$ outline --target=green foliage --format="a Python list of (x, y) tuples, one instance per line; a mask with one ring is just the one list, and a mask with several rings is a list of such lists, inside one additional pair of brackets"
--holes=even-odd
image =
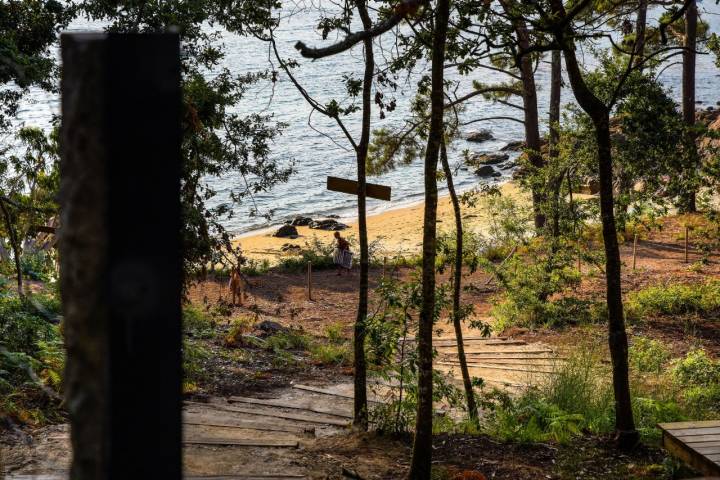
[(569, 414), (562, 410), (556, 405), (549, 402), (536, 392), (529, 392), (515, 399), (506, 394), (496, 392), (497, 406), (492, 415), (489, 428), (489, 433), (506, 441), (513, 441), (522, 443), (543, 442), (551, 440), (561, 443), (567, 443), (571, 438), (580, 433), (583, 420), (583, 416), (579, 414)]
[(288, 329), (274, 334), (266, 339), (265, 348), (276, 353), (289, 350), (304, 350), (308, 349), (311, 343), (310, 339), (302, 330)]
[(318, 363), (327, 365), (346, 366), (352, 364), (352, 351), (346, 343), (336, 343), (335, 342), (326, 344), (316, 343), (311, 346), (310, 349), (311, 358)]
[(495, 275), (499, 283), (504, 289), (504, 293), (492, 310), (492, 315), (497, 319), (496, 328), (501, 331), (512, 326), (534, 328), (542, 326), (547, 327), (557, 327), (586, 322), (591, 319), (590, 309), (592, 302), (568, 296), (555, 296), (581, 281), (579, 273), (574, 267), (574, 260), (570, 246), (562, 246), (558, 249), (548, 243), (538, 239), (499, 266), (485, 261), (486, 268)]
[[(296, 273), (306, 271), (308, 262), (312, 264), (313, 269), (318, 270), (335, 268), (333, 258), (333, 254), (335, 246), (332, 242), (326, 243), (314, 236), (311, 240), (306, 241), (304, 246), (299, 256), (286, 257), (280, 260), (278, 268), (283, 271), (292, 272)], [(352, 239), (349, 240), (352, 245)]]
[(60, 395), (64, 365), (64, 351), (59, 327), (53, 323), (59, 310), (59, 305), (55, 298), (48, 296), (36, 296), (20, 299), (15, 295), (0, 291), (0, 416), (8, 415), (23, 423), (41, 424), (47, 421), (60, 419)]
[(703, 349), (690, 351), (686, 357), (677, 362), (672, 371), (672, 379), (681, 389), (681, 395), (690, 416), (696, 419), (710, 419), (720, 414), (720, 361), (711, 359)]
[[(73, 12), (72, 2), (29, 0), (4, 2), (0, 3), (0, 84), (3, 88), (0, 88), (0, 130), (5, 130), (9, 124), (9, 119), (16, 115), (20, 99), (33, 86), (38, 86), (50, 91), (55, 87), (54, 80), (57, 73), (57, 66), (50, 48), (56, 41), (58, 31), (68, 24)], [(9, 84), (13, 84), (13, 88), (5, 88)]]
[(703, 283), (659, 285), (647, 287), (629, 294), (626, 301), (627, 318), (634, 320), (640, 320), (651, 315), (681, 315), (685, 314), (708, 315), (717, 311), (720, 307), (720, 281), (714, 280), (709, 280)]
[(187, 337), (183, 339), (182, 352), (183, 363), (184, 381), (186, 384), (191, 383), (196, 383), (204, 379), (207, 369), (207, 365), (212, 356), (212, 352), (199, 341)]
[(648, 373), (661, 374), (670, 357), (670, 353), (661, 342), (644, 337), (635, 337), (632, 342), (629, 349), (629, 361), (631, 366), (639, 373)]
[(183, 328), (185, 335), (195, 338), (201, 338), (208, 339), (214, 336), (217, 324), (217, 319), (214, 314), (206, 309), (193, 305), (186, 305), (183, 309)]
[[(104, 22), (110, 32), (156, 33), (170, 29), (179, 33), (183, 48), (182, 67), (183, 112), (181, 129), (183, 133), (182, 144), (183, 171), (181, 181), (181, 194), (183, 221), (182, 237), (185, 269), (188, 273), (201, 270), (204, 265), (220, 263), (227, 255), (238, 256), (222, 223), (232, 216), (236, 207), (253, 196), (287, 180), (294, 168), (292, 162), (282, 164), (269, 156), (270, 144), (285, 126), (270, 115), (258, 114), (241, 115), (238, 108), (249, 88), (260, 82), (272, 83), (276, 77), (269, 71), (237, 75), (222, 66), (226, 48), (221, 41), (222, 27), (242, 36), (255, 34), (273, 23), (272, 9), (280, 5), (275, 0), (248, 2), (225, 3), (212, 0), (181, 0), (170, 2), (120, 2), (95, 0), (82, 3), (83, 13), (91, 19)], [(206, 177), (234, 174), (239, 179), (225, 201), (218, 201), (217, 192), (205, 181)], [(260, 212), (252, 208), (249, 214), (269, 216), (271, 212)]]

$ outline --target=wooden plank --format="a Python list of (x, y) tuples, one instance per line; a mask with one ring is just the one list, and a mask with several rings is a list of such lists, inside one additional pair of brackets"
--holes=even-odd
[[(493, 346), (511, 346), (528, 345), (527, 342), (522, 341), (518, 340), (507, 341), (495, 340), (486, 340), (478, 339), (474, 340), (470, 339), (464, 339), (463, 342), (464, 345), (475, 344), (479, 344)], [(440, 347), (457, 347), (457, 342), (453, 340), (437, 340), (433, 342), (433, 346)], [(407, 343), (413, 343), (412, 341)]]
[(720, 435), (689, 435), (687, 436), (676, 437), (683, 441), (683, 443), (691, 444), (696, 443), (707, 442), (720, 441)]
[(348, 421), (341, 420), (334, 418), (319, 418), (306, 415), (264, 410), (256, 410), (248, 408), (221, 405), (209, 403), (185, 402), (186, 404), (195, 405), (200, 405), (221, 410), (257, 416), (279, 418), (298, 421), (301, 422), (325, 425), (331, 425), (345, 427), (349, 425)]
[(696, 441), (690, 440), (692, 441), (687, 441), (683, 442), (694, 448), (702, 447), (715, 446), (720, 446), (720, 440), (712, 441)]
[(192, 437), (183, 439), (183, 444), (202, 445), (222, 445), (231, 446), (254, 447), (292, 448), (298, 448), (299, 442), (295, 440), (271, 439), (235, 439), (213, 438), (195, 438)]
[[(518, 368), (504, 366), (492, 365), (477, 363), (472, 363), (468, 362), (467, 366), (470, 368), (487, 369), (493, 369), (509, 371), (515, 371), (531, 373), (535, 373), (552, 374), (557, 372), (551, 371), (537, 370)], [(459, 362), (442, 362), (437, 362), (438, 366), (439, 365), (459, 366)]]
[(692, 445), (691, 447), (696, 451), (702, 454), (707, 455), (717, 454), (720, 455), (720, 446), (704, 446)]
[[(550, 360), (544, 360), (540, 359), (536, 361), (533, 359), (494, 359), (476, 358), (468, 357), (467, 361), (471, 363), (479, 363), (495, 365), (520, 366), (545, 367), (556, 367), (562, 364), (559, 362), (554, 362)], [(441, 361), (446, 361), (456, 363), (460, 362), (459, 361), (456, 356), (449, 356), (438, 359)]]
[(669, 431), (681, 429), (696, 428), (716, 427), (720, 427), (720, 420), (710, 420), (706, 421), (691, 421), (681, 422), (661, 423), (657, 425), (660, 429)]
[(183, 425), (198, 426), (225, 428), (244, 429), (248, 430), (281, 432), (301, 434), (314, 434), (315, 430), (315, 427), (286, 426), (266, 425), (250, 422), (227, 423), (221, 422), (217, 422), (183, 421)]
[(301, 406), (275, 399), (259, 399), (247, 397), (232, 396), (227, 399), (231, 402), (278, 407), (306, 411), (310, 411), (316, 413), (352, 419), (353, 417), (352, 412), (342, 412), (334, 410), (316, 409), (318, 408)]
[[(668, 451), (672, 455), (680, 459), (691, 467), (704, 475), (713, 476), (720, 475), (720, 464), (716, 463), (720, 460), (720, 454), (711, 454), (707, 456), (699, 452), (680, 438), (675, 437), (672, 432), (668, 427), (672, 428), (673, 424), (661, 424), (660, 428), (663, 432), (663, 445)], [(703, 437), (709, 437), (704, 435), (692, 436), (696, 438)], [(678, 429), (681, 430), (689, 430), (687, 429)]]
[(681, 429), (667, 430), (670, 434), (676, 437), (694, 436), (707, 435), (720, 435), (720, 426), (718, 427), (690, 428), (686, 429)]
[[(327, 176), (327, 189), (333, 191), (349, 194), (357, 195), (359, 186), (357, 181), (330, 176)], [(391, 187), (372, 183), (366, 183), (366, 193), (367, 197), (374, 198), (387, 201), (391, 201)]]
[(554, 352), (548, 349), (540, 350), (533, 350), (513, 349), (495, 350), (481, 349), (476, 350), (466, 350), (466, 355), (477, 354), (549, 354)]
[[(354, 395), (345, 394), (340, 392), (336, 392), (328, 389), (306, 385), (300, 384), (294, 384), (293, 388), (306, 391), (343, 398), (350, 399), (354, 399)], [(368, 403), (384, 403), (377, 400), (372, 399), (368, 399)], [(367, 385), (372, 387), (372, 384)]]

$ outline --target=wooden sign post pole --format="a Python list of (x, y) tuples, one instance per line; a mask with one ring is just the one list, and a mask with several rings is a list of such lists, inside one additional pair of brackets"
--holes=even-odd
[(635, 270), (636, 268), (636, 260), (637, 246), (638, 234), (636, 233), (634, 234), (633, 247), (633, 252), (632, 269)]
[(60, 180), (60, 278), (67, 358), (64, 380), (73, 454), (69, 478), (106, 480), (151, 479), (180, 480), (182, 476), (181, 417), (182, 387), (181, 329), (182, 267), (180, 186), (181, 168), (181, 129), (180, 46), (178, 34), (63, 34), (61, 38), (62, 74), (61, 86), (62, 106)]
[(307, 298), (308, 300), (312, 300), (312, 265), (311, 261), (308, 261), (307, 266)]
[(689, 263), (689, 228), (686, 224), (685, 228), (685, 232), (684, 251), (684, 261), (685, 263)]

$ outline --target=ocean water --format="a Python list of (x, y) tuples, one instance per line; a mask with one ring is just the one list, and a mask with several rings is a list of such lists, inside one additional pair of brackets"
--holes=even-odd
[[(295, 163), (296, 172), (289, 181), (234, 207), (235, 216), (224, 223), (230, 232), (239, 235), (272, 226), (299, 214), (317, 217), (333, 214), (347, 220), (354, 218), (355, 196), (325, 190), (327, 175), (354, 178), (356, 173), (354, 152), (336, 124), (310, 108), (283, 73), (276, 84), (262, 83), (249, 90), (235, 110), (239, 113), (265, 113), (288, 126), (273, 144), (271, 156), (283, 164)], [(361, 45), (335, 57), (313, 61), (301, 58), (293, 46), (299, 39), (311, 45), (321, 45), (323, 41), (315, 30), (317, 14), (303, 11), (287, 11), (281, 28), (276, 34), (281, 57), (299, 60), (300, 66), (293, 72), (312, 97), (323, 103), (333, 99), (346, 99), (343, 81), (345, 74), (361, 78), (363, 71), (363, 51)], [(423, 173), (422, 158), (381, 176), (370, 178), (370, 182), (392, 186), (392, 202), (369, 199), (369, 213), (405, 206), (423, 200)], [(238, 74), (277, 68), (266, 43), (223, 32), (221, 43), (227, 48), (223, 66)], [(475, 152), (494, 152), (509, 142), (523, 139), (522, 124), (513, 121), (493, 120), (463, 127), (464, 135), (480, 129), (491, 129), (495, 138), (481, 144), (458, 140), (448, 149), (451, 163), (459, 166), (464, 150)], [(17, 124), (50, 128), (52, 117), (59, 114), (59, 99), (56, 95), (34, 89), (26, 98), (18, 115)], [(720, 74), (712, 55), (700, 55), (697, 64), (696, 97), (702, 107), (715, 106), (720, 99)], [(397, 99), (397, 109), (380, 120), (377, 110), (373, 112), (373, 128), (403, 125), (418, 78), (429, 71), (425, 64), (407, 77), (401, 78), (399, 91), (392, 92)], [(521, 110), (475, 97), (467, 105), (460, 118), (465, 122), (484, 117), (507, 116), (522, 119)], [(447, 76), (459, 81), (458, 96), (471, 92), (473, 79), (487, 83), (506, 80), (500, 73), (480, 69), (466, 77), (450, 71)], [(236, 174), (205, 179), (219, 193), (212, 201), (230, 203), (230, 191), (242, 189), (243, 181)], [(538, 99), (541, 120), (546, 119), (549, 99), (549, 65), (542, 61), (537, 71)], [(509, 179), (509, 171), (502, 177), (487, 180), (479, 179), (470, 171), (459, 169), (454, 180), (461, 191), (486, 182), (499, 183)], [(660, 79), (679, 102), (681, 65), (674, 65), (662, 72)], [(720, 8), (713, 2), (700, 3), (702, 18), (711, 25), (711, 31), (720, 32)], [(96, 22), (77, 21), (69, 27), (70, 31), (100, 31), (104, 25)], [(386, 37), (375, 46), (376, 60), (382, 67), (383, 55), (389, 54), (392, 39)], [(344, 118), (348, 129), (358, 139), (360, 130), (360, 112)], [(272, 213), (272, 220), (248, 216), (252, 206), (261, 214)], [(585, 65), (591, 67), (595, 61), (591, 55), (580, 52)], [(563, 103), (574, 101), (568, 85), (563, 91)], [(544, 122), (540, 129), (547, 130)]]

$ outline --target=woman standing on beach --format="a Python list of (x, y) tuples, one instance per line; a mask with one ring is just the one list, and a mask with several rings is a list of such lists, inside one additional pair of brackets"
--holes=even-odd
[(339, 276), (342, 274), (342, 270), (345, 269), (350, 272), (352, 261), (352, 254), (349, 249), (350, 246), (348, 241), (342, 237), (338, 231), (335, 231), (334, 235), (337, 245), (335, 249), (333, 259), (338, 271), (337, 275)]

